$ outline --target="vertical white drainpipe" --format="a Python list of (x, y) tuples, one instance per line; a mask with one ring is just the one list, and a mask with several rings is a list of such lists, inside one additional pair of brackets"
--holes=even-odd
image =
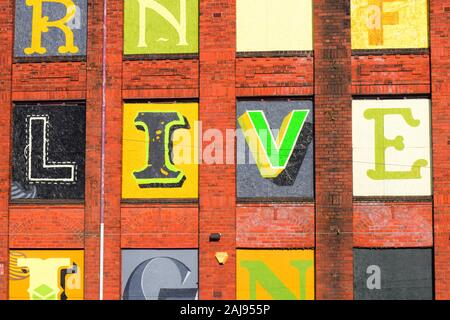
[(103, 28), (102, 51), (102, 112), (101, 135), (101, 178), (100, 213), (100, 253), (99, 276), (99, 300), (103, 300), (103, 296), (104, 264), (104, 209), (105, 205), (104, 184), (105, 155), (105, 143), (106, 113), (106, 47), (107, 43), (106, 39), (107, 35), (107, 26), (106, 22), (107, 14), (107, 0), (104, 0), (103, 5)]

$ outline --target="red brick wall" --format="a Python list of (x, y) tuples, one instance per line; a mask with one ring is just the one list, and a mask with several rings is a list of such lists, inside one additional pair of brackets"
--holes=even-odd
[(30, 249), (49, 249), (53, 248), (70, 249), (83, 249), (84, 245), (84, 209), (82, 205), (49, 206), (43, 205), (39, 206), (33, 205), (19, 205), (10, 207), (9, 230), (9, 240), (11, 248)]
[(0, 265), (0, 269), (3, 269), (3, 274), (0, 272), (0, 299), (7, 299), (8, 293), (8, 264), (9, 256), (8, 249), (9, 245), (8, 228), (8, 222), (9, 212), (8, 208), (9, 202), (10, 178), (10, 153), (5, 151), (10, 149), (10, 132), (11, 110), (11, 87), (12, 61), (13, 17), (13, 6), (12, 1), (0, 1), (0, 14), (2, 17), (0, 20), (0, 41), (1, 45), (0, 56), (0, 105), (2, 109), (0, 113), (0, 136), (3, 137), (0, 141), (0, 150), (4, 151), (0, 153)]
[(13, 65), (13, 90), (16, 95), (18, 94), (36, 90), (44, 92), (49, 91), (61, 91), (65, 93), (74, 91), (85, 94), (86, 88), (86, 62), (49, 62), (47, 63), (17, 63)]
[(133, 205), (131, 204), (122, 206), (121, 221), (121, 248), (140, 248), (144, 249), (149, 248), (198, 248), (198, 205), (193, 205), (189, 207), (175, 204), (163, 206), (157, 205)]
[(397, 94), (429, 94), (430, 90), (430, 62), (428, 54), (397, 54), (393, 55), (352, 56), (352, 95)]
[[(216, 164), (210, 165), (202, 164), (200, 168), (199, 185), (200, 198), (199, 229), (199, 299), (234, 299), (236, 295), (235, 282), (235, 264), (236, 212), (235, 165)], [(235, 128), (236, 118), (235, 69), (236, 35), (235, 28), (236, 14), (236, 5), (235, 0), (213, 0), (200, 2), (200, 43), (199, 47), (200, 55), (200, 119), (203, 131), (214, 128), (222, 131), (224, 137), (227, 129)], [(228, 261), (225, 265), (219, 265), (215, 258), (216, 252), (227, 252), (229, 256)], [(223, 238), (218, 242), (209, 242), (209, 234), (221, 232)]]
[(313, 57), (283, 57), (277, 58), (271, 57), (249, 58), (238, 58), (236, 61), (236, 92), (238, 97), (255, 96), (292, 96), (307, 95), (312, 96), (314, 91), (313, 66)]
[(93, 300), (99, 298), (99, 237), (100, 221), (99, 217), (100, 205), (100, 174), (101, 130), (102, 82), (102, 55), (100, 54), (103, 46), (102, 41), (103, 1), (89, 1), (88, 6), (88, 34), (91, 35), (87, 45), (86, 82), (87, 89), (86, 94), (86, 160), (85, 173), (86, 177), (85, 182), (85, 238), (84, 242), (85, 256), (85, 299)]
[(407, 203), (397, 202), (393, 203), (374, 202), (370, 203), (354, 203), (353, 231), (354, 233), (353, 240), (354, 247), (391, 248), (433, 247), (433, 209), (431, 203)]
[(104, 267), (104, 299), (120, 299), (121, 287), (121, 252), (120, 248), (121, 240), (121, 231), (120, 227), (121, 217), (121, 196), (122, 124), (122, 110), (123, 106), (122, 97), (122, 72), (123, 40), (123, 1), (117, 0), (112, 1), (108, 1), (108, 7), (106, 23), (108, 32), (107, 39), (106, 61), (107, 65), (106, 80), (106, 138), (104, 182), (106, 191), (105, 194), (105, 210), (104, 215), (105, 231), (104, 248), (105, 252)]
[(86, 91), (73, 91), (69, 90), (65, 91), (53, 91), (49, 88), (48, 91), (36, 91), (41, 89), (38, 87), (34, 87), (29, 89), (31, 91), (12, 92), (12, 101), (49, 101), (56, 100), (54, 101), (75, 100), (82, 100), (86, 99)]
[[(448, 35), (450, 8), (449, 1), (431, 0), (431, 53), (360, 55), (350, 56), (349, 0), (333, 1), (315, 0), (315, 55), (292, 57), (235, 57), (235, 0), (200, 1), (200, 53), (198, 59), (123, 61), (123, 1), (109, 0), (108, 8), (105, 187), (105, 299), (119, 299), (121, 286), (121, 248), (200, 248), (200, 299), (233, 299), (235, 295), (235, 248), (316, 248), (316, 298), (321, 299), (351, 299), (353, 285), (352, 247), (429, 247), (435, 244), (436, 298), (448, 299), (450, 290), (449, 165), (450, 117), (448, 71), (450, 67)], [(235, 204), (235, 167), (231, 165), (200, 165), (199, 204), (121, 204), (122, 103), (124, 99), (199, 99), (203, 130), (214, 127), (222, 130), (234, 128), (236, 97), (298, 96), (308, 97), (315, 95), (316, 150), (316, 203), (286, 204)], [(85, 299), (99, 299), (99, 263), (100, 195), (102, 19), (103, 1), (89, 1), (89, 36), (86, 62), (12, 63), (13, 15), (12, 0), (0, 0), (0, 106), (0, 135), (10, 137), (10, 101), (87, 100), (86, 195), (84, 204), (63, 205), (59, 204), (9, 205), (10, 152), (0, 152), (0, 262), (5, 264), (5, 273), (0, 275), (0, 299), (7, 299), (7, 272), (8, 248), (85, 248)], [(351, 95), (430, 94), (433, 100), (434, 202), (352, 202), (351, 169)], [(217, 251), (227, 251), (230, 257), (225, 266), (219, 266), (214, 256)], [(222, 232), (222, 240), (217, 243), (208, 242), (211, 232)], [(10, 139), (1, 139), (0, 150), (10, 150)]]
[(450, 1), (431, 0), (430, 7), (431, 62), (432, 80), (433, 140), (434, 182), (434, 230), (435, 252), (435, 291), (437, 299), (450, 299), (450, 84), (449, 80), (450, 60), (450, 41), (448, 36), (450, 31)]
[(174, 98), (198, 98), (199, 74), (198, 59), (192, 60), (164, 60), (124, 61), (123, 66), (123, 99), (129, 99)]
[(352, 204), (352, 172), (351, 79), (350, 9), (350, 0), (344, 0), (336, 1), (320, 0), (315, 2), (314, 15), (315, 91), (315, 161), (316, 205), (316, 273), (316, 299), (353, 299)]
[(236, 224), (237, 228), (236, 235), (236, 247), (241, 248), (314, 248), (314, 204), (274, 204), (270, 205), (258, 204), (250, 205), (238, 205), (236, 213)]

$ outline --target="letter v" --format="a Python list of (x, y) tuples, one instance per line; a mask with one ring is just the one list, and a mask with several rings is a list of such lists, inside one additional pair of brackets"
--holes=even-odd
[(277, 139), (275, 140), (270, 127), (263, 111), (259, 110), (245, 111), (245, 113), (237, 120), (244, 131), (245, 138), (261, 174), (265, 178), (275, 178), (284, 171), (292, 154), (297, 141), (308, 116), (310, 110), (294, 110), (285, 117), (282, 123)]

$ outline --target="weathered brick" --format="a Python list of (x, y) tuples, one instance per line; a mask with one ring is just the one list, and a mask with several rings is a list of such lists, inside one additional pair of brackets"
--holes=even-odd
[(316, 299), (353, 299), (352, 226), (352, 156), (351, 95), (351, 52), (350, 29), (350, 0), (336, 1), (321, 0), (315, 1), (314, 12), (315, 88), (315, 155), (316, 211), (316, 272)]
[(9, 243), (8, 230), (8, 224), (9, 212), (8, 208), (9, 202), (10, 176), (10, 153), (7, 151), (10, 150), (10, 138), (11, 108), (11, 87), (12, 61), (13, 17), (13, 1), (0, 1), (0, 14), (2, 17), (0, 20), (0, 41), (1, 45), (0, 56), (0, 106), (2, 106), (2, 111), (0, 114), (0, 135), (4, 138), (0, 140), (0, 148), (3, 152), (0, 152), (0, 263), (3, 267), (4, 273), (0, 275), (0, 300), (7, 299), (8, 293), (8, 268), (9, 252), (8, 247)]
[(449, 1), (430, 0), (430, 30), (431, 46), (432, 102), (433, 141), (434, 183), (434, 222), (435, 268), (435, 294), (437, 299), (450, 300), (450, 183), (450, 84), (449, 80), (450, 60), (450, 41), (448, 36), (450, 32), (450, 5)]
[[(199, 187), (200, 196), (199, 229), (199, 290), (201, 299), (234, 299), (236, 295), (235, 276), (236, 207), (235, 184), (235, 165), (210, 165), (202, 164), (200, 168)], [(234, 129), (236, 120), (235, 69), (236, 40), (235, 23), (235, 0), (213, 0), (200, 2), (200, 112), (203, 132), (209, 128), (214, 128), (222, 131), (225, 137), (225, 129)], [(220, 251), (228, 252), (229, 257), (228, 262), (221, 267), (215, 259), (215, 253)], [(209, 234), (218, 232), (222, 234), (221, 241), (213, 243), (209, 242)]]

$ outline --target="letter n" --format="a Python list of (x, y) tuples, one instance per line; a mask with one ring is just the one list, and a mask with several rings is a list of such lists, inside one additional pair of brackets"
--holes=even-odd
[(178, 35), (178, 44), (176, 45), (183, 46), (188, 45), (187, 39), (186, 0), (179, 0), (180, 6), (179, 20), (177, 20), (173, 14), (165, 7), (156, 1), (154, 0), (138, 0), (139, 4), (139, 38), (138, 47), (147, 47), (146, 36), (146, 9), (152, 9), (168, 22), (176, 31)]
[[(258, 283), (263, 288), (276, 300), (296, 300), (298, 299), (294, 293), (278, 278), (266, 264), (260, 261), (242, 261), (240, 265), (248, 271), (249, 275), (249, 284), (250, 300), (257, 300), (256, 288)], [(291, 266), (298, 270), (300, 281), (300, 289), (299, 296), (300, 300), (306, 299), (306, 270), (313, 265), (312, 261), (295, 260), (291, 262)]]

